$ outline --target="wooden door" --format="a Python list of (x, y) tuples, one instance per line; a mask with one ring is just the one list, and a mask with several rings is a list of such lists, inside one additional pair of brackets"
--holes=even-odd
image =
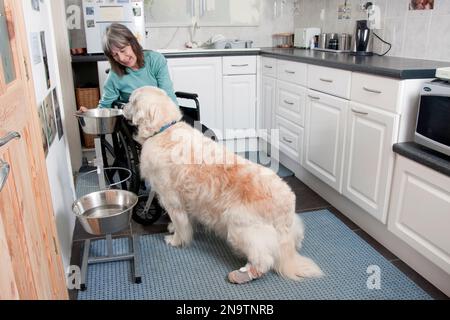
[[(30, 72), (30, 64), (21, 1), (11, 0), (0, 0), (0, 156), (0, 180), (5, 182), (0, 191), (0, 262), (1, 266), (0, 287), (0, 299), (68, 299), (62, 262), (59, 252), (59, 248), (42, 143), (42, 131), (38, 118), (38, 109), (36, 104), (33, 84)], [(3, 179), (9, 170), (8, 176)]]

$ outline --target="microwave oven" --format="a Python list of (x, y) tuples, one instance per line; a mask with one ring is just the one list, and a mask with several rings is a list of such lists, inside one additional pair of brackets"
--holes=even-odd
[(450, 157), (450, 83), (443, 80), (433, 80), (435, 81), (425, 83), (422, 87), (420, 95), (420, 99), (416, 122), (414, 141), (419, 144), (444, 154)]

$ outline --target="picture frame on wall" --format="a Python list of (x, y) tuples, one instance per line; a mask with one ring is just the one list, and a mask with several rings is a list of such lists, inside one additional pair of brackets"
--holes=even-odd
[(434, 6), (434, 0), (410, 0), (409, 9), (410, 10), (433, 10)]

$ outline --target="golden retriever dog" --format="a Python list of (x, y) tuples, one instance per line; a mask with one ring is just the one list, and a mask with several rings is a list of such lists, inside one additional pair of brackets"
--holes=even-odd
[(304, 227), (300, 218), (295, 212), (295, 196), (288, 185), (270, 169), (247, 160), (233, 153), (181, 120), (182, 115), (179, 109), (163, 90), (153, 87), (143, 87), (134, 91), (123, 110), (124, 116), (138, 128), (135, 139), (142, 144), (140, 163), (141, 175), (149, 182), (172, 221), (168, 228), (171, 234), (165, 237), (166, 243), (175, 247), (188, 245), (193, 237), (193, 223), (199, 223), (226, 239), (232, 248), (247, 259), (247, 263), (244, 267), (230, 272), (227, 277), (231, 283), (244, 283), (260, 277), (270, 270), (274, 270), (282, 276), (296, 280), (306, 277), (317, 277), (323, 275), (320, 269), (311, 259), (302, 256), (298, 253), (304, 236)]

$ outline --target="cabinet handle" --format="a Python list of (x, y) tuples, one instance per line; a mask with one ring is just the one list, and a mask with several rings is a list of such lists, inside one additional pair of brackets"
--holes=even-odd
[(287, 70), (285, 70), (286, 73), (291, 74), (295, 74), (295, 71)]
[(331, 83), (334, 81), (330, 79), (319, 78), (320, 80), (321, 81)]
[(283, 138), (282, 137), (283, 141), (290, 143), (294, 142), (293, 141), (288, 139), (284, 137)]
[(272, 69), (273, 67), (268, 65), (264, 65), (265, 68)]
[(368, 115), (368, 112), (364, 112), (355, 110), (356, 109), (351, 108), (352, 112), (363, 115)]
[(320, 97), (309, 95), (307, 96), (310, 98), (316, 100), (320, 100)]
[(230, 66), (235, 67), (244, 67), (249, 65), (247, 64), (241, 64), (239, 65), (233, 64)]
[(285, 103), (289, 105), (293, 105), (294, 103), (287, 100), (283, 100), (284, 102)]
[(364, 86), (363, 87), (364, 90), (372, 93), (380, 94), (383, 92), (378, 90), (368, 88)]

